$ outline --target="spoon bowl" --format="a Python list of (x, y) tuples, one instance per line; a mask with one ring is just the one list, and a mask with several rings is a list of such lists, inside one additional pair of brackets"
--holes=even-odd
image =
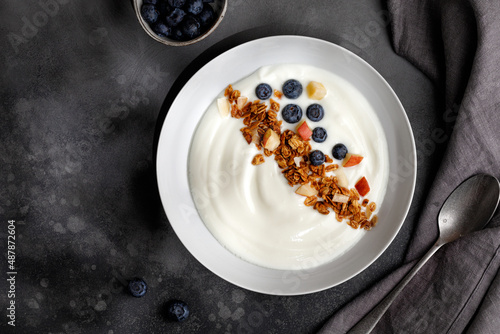
[(485, 174), (476, 174), (463, 182), (456, 188), (446, 200), (441, 209), (438, 216), (438, 223), (440, 235), (437, 241), (395, 288), (369, 313), (352, 328), (348, 333), (352, 334), (365, 333), (370, 333), (395, 299), (417, 272), (440, 247), (470, 233), (483, 229), (491, 219), (498, 206), (500, 198), (500, 183), (495, 177)]
[(495, 177), (485, 174), (478, 174), (463, 182), (447, 199), (441, 209), (438, 218), (438, 222), (440, 233), (440, 238), (443, 243), (452, 242), (460, 237), (475, 231), (480, 230), (487, 224), (493, 215), (499, 203), (500, 189), (499, 181)]

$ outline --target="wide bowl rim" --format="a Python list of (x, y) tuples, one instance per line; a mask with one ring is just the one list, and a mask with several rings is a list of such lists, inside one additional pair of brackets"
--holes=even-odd
[[(180, 240), (194, 258), (215, 274), (235, 285), (256, 292), (273, 295), (300, 295), (318, 292), (338, 285), (354, 277), (376, 261), (395, 239), (406, 219), (414, 196), (417, 173), (417, 165), (415, 140), (409, 119), (401, 102), (389, 83), (367, 62), (347, 49), (331, 42), (312, 37), (293, 35), (279, 35), (254, 40), (238, 45), (215, 58), (192, 76), (190, 80), (186, 83), (172, 103), (163, 124), (158, 143), (156, 164), (158, 185), (161, 201), (170, 224)], [(397, 152), (405, 155), (394, 155), (392, 165), (399, 170), (401, 162), (408, 163), (409, 173), (401, 176), (404, 187), (396, 183), (403, 191), (398, 194), (399, 198), (396, 203), (388, 203), (387, 211), (397, 210), (395, 226), (382, 225), (369, 233), (376, 239), (383, 238), (382, 242), (367, 246), (371, 252), (361, 253), (352, 258), (347, 258), (343, 265), (345, 273), (336, 278), (330, 276), (336, 274), (329, 263), (307, 272), (307, 279), (302, 279), (303, 271), (287, 271), (258, 267), (239, 259), (219, 244), (202, 223), (193, 204), (187, 181), (187, 165), (183, 158), (169, 170), (174, 173), (164, 173), (164, 168), (176, 159), (171, 155), (176, 150), (183, 151), (187, 160), (188, 142), (177, 143), (178, 135), (176, 131), (187, 133), (194, 130), (195, 124), (182, 121), (185, 114), (170, 112), (180, 107), (183, 102), (182, 96), (191, 91), (197, 91), (197, 85), (201, 85), (200, 76), (208, 76), (214, 71), (224, 70), (225, 75), (233, 78), (244, 76), (245, 72), (237, 73), (228, 69), (227, 57), (233, 57), (250, 50), (262, 58), (258, 62), (272, 63), (261, 50), (271, 50), (279, 44), (281, 58), (284, 45), (295, 48), (300, 47), (304, 50), (312, 50), (316, 47), (326, 48), (332, 50), (342, 65), (356, 66), (368, 71), (371, 80), (375, 80), (381, 84), (380, 88), (384, 96), (390, 98), (392, 106), (397, 109), (398, 128), (394, 127), (394, 136), (404, 132), (404, 143), (393, 141), (393, 145), (398, 146)], [(207, 98), (206, 105), (219, 93), (217, 85), (208, 89), (217, 93)], [(178, 182), (185, 183), (186, 188), (172, 190)], [(183, 172), (181, 181), (175, 176)], [(167, 143), (176, 142), (175, 148)], [(179, 124), (178, 129), (172, 128), (174, 124)], [(292, 57), (297, 57), (292, 53), (285, 53)], [(207, 244), (204, 235), (210, 239)], [(242, 66), (240, 58), (237, 65)], [(361, 262), (350, 267), (356, 261)], [(209, 252), (210, 247), (217, 247)], [(254, 54), (246, 54), (248, 58)]]

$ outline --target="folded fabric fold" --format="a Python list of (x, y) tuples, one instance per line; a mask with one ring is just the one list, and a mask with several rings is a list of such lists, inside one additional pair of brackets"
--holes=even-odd
[[(435, 84), (438, 91), (443, 98), (441, 111), (442, 122), (449, 136), (447, 148), (414, 232), (403, 266), (355, 299), (338, 312), (325, 324), (319, 333), (345, 333), (378, 303), (401, 279), (438, 238), (437, 216), (442, 204), (455, 187), (470, 176), (477, 173), (488, 173), (500, 179), (500, 3), (495, 0), (428, 0), (416, 1), (388, 0), (387, 4), (391, 17), (391, 34), (395, 51), (423, 71)], [(498, 333), (500, 320), (500, 216), (497, 212), (486, 229), (460, 239), (440, 249), (418, 273), (388, 310), (372, 333)]]

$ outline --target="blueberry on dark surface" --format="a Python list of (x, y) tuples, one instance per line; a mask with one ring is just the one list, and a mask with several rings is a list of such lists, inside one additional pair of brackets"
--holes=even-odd
[(130, 281), (129, 280), (128, 288), (129, 292), (135, 297), (140, 297), (144, 296), (147, 290), (147, 286), (145, 281), (139, 278), (135, 278)]
[(332, 150), (332, 155), (335, 159), (340, 160), (344, 159), (345, 157), (348, 152), (347, 147), (343, 144), (339, 143), (334, 146)]
[(194, 38), (200, 35), (201, 33), (201, 25), (199, 21), (196, 17), (188, 14), (182, 23), (181, 28), (183, 34), (185, 38), (190, 39)]
[(172, 28), (168, 26), (164, 23), (160, 21), (161, 22), (158, 22), (152, 26), (153, 31), (158, 35), (164, 37), (170, 37), (172, 34)]
[(159, 0), (143, 0), (143, 4), (150, 4), (157, 5), (158, 1)]
[(272, 94), (272, 89), (270, 85), (265, 83), (261, 83), (256, 87), (255, 92), (258, 98), (262, 100), (266, 100), (270, 98)]
[(186, 11), (195, 15), (200, 14), (203, 9), (203, 4), (202, 0), (187, 0), (185, 10), (186, 8)]
[(144, 20), (148, 23), (151, 24), (155, 23), (158, 19), (160, 13), (159, 12), (156, 7), (152, 4), (143, 4), (141, 7), (141, 15)]
[(282, 116), (285, 121), (289, 123), (297, 123), (302, 117), (302, 110), (299, 105), (293, 104), (288, 104), (283, 108), (282, 112)]
[(318, 166), (324, 163), (325, 161), (325, 155), (319, 150), (314, 150), (310, 152), (309, 157), (310, 163), (315, 166)]
[(288, 98), (291, 99), (295, 99), (299, 97), (302, 93), (303, 89), (302, 84), (298, 81), (294, 79), (290, 79), (285, 82), (282, 87), (283, 94)]
[(186, 1), (187, 0), (168, 0), (168, 4), (173, 7), (178, 8), (179, 8), (185, 5)]
[(327, 137), (327, 131), (322, 127), (317, 127), (313, 129), (312, 133), (312, 137), (313, 141), (320, 143), (325, 141)]
[(167, 25), (174, 27), (178, 25), (184, 18), (186, 14), (182, 9), (176, 8), (168, 15), (167, 15), (165, 20)]
[(185, 302), (178, 300), (172, 300), (167, 303), (167, 318), (172, 321), (181, 322), (185, 320), (186, 320), (189, 315), (189, 310), (188, 306)]
[(312, 104), (307, 108), (306, 113), (307, 117), (312, 121), (317, 122), (321, 120), (324, 116), (324, 109), (321, 105), (317, 104)]
[(212, 24), (215, 18), (215, 13), (212, 7), (208, 4), (204, 4), (203, 9), (199, 15), (198, 13), (198, 17), (202, 26), (206, 27)]

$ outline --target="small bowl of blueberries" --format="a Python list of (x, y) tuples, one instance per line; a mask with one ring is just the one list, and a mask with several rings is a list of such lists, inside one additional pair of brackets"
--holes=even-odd
[(161, 43), (172, 46), (184, 46), (193, 44), (205, 38), (215, 30), (222, 20), (225, 14), (227, 7), (227, 0), (134, 0), (134, 6), (138, 20), (147, 34), (155, 40)]

